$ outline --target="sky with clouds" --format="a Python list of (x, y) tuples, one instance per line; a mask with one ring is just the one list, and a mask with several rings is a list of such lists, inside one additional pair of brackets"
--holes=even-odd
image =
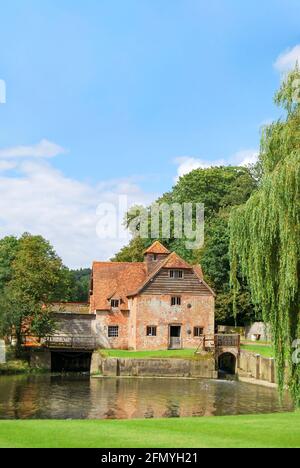
[[(89, 266), (93, 259), (105, 260), (126, 243), (125, 234), (106, 240), (98, 238), (97, 231), (102, 218), (97, 207), (102, 203), (116, 203), (120, 195), (127, 195), (129, 204), (148, 204), (163, 192), (168, 191), (179, 177), (195, 168), (223, 164), (249, 164), (257, 158), (260, 128), (263, 124), (279, 117), (282, 112), (274, 106), (272, 97), (282, 77), (300, 58), (300, 35), (299, 28), (300, 4), (298, 0), (256, 0), (244, 2), (237, 0), (125, 0), (64, 0), (55, 2), (48, 0), (12, 0), (1, 7), (0, 50), (0, 79), (6, 82), (6, 103), (0, 106), (0, 236), (28, 231), (41, 234), (51, 241), (66, 264), (71, 267)], [(121, 217), (126, 209), (123, 205), (119, 209)]]

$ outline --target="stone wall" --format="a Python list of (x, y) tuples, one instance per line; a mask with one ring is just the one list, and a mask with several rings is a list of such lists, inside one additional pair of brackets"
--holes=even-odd
[(237, 363), (238, 371), (238, 375), (245, 377), (250, 377), (259, 380), (265, 381), (271, 383), (276, 383), (275, 361), (271, 358), (267, 358), (247, 352), (242, 350), (238, 358), (238, 365)]
[(132, 359), (110, 358), (103, 358), (96, 352), (92, 356), (91, 374), (100, 374), (107, 377), (182, 377), (188, 377), (216, 379), (217, 375), (215, 368), (215, 361), (213, 357), (207, 357), (194, 360), (174, 359)]
[(51, 370), (51, 353), (49, 350), (43, 349), (32, 349), (30, 353), (30, 366), (35, 369), (44, 370)]
[(253, 335), (259, 336), (260, 337), (260, 341), (271, 341), (271, 333), (270, 326), (262, 322), (256, 322), (245, 328), (245, 333), (246, 339), (251, 339)]

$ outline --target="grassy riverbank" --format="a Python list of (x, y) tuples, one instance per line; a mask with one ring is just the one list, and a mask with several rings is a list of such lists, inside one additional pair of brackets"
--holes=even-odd
[(241, 349), (247, 351), (257, 354), (259, 354), (264, 357), (270, 358), (274, 357), (274, 351), (271, 345), (250, 344), (242, 344), (241, 347)]
[(185, 359), (190, 358), (195, 358), (195, 353), (196, 349), (186, 349), (174, 350), (142, 351), (137, 351), (119, 350), (112, 349), (108, 350), (100, 350), (101, 355), (105, 357), (124, 358), (139, 359), (139, 358), (143, 359), (160, 358), (181, 358)]
[(8, 362), (1, 364), (0, 365), (0, 376), (3, 375), (11, 375), (26, 374), (31, 372), (31, 370), (28, 362), (24, 360), (20, 360), (14, 359), (13, 360), (9, 360)]
[(300, 448), (300, 412), (278, 414), (262, 415), (168, 419), (124, 420), (92, 420), (74, 421), (62, 420), (0, 421), (0, 448), (16, 447), (35, 448), (41, 447), (57, 448), (136, 448), (140, 447), (149, 448), (206, 448), (215, 447), (238, 448), (249, 447)]
[[(140, 358), (144, 359), (159, 358), (176, 358), (191, 359), (197, 357), (195, 355), (196, 349), (165, 350), (153, 351), (135, 351), (121, 350), (112, 349), (108, 350), (101, 350), (100, 352), (104, 357), (127, 358), (136, 359)], [(273, 349), (271, 345), (263, 345), (254, 343), (252, 344), (242, 344), (240, 349), (247, 351), (257, 354), (259, 354), (264, 357), (274, 357)]]

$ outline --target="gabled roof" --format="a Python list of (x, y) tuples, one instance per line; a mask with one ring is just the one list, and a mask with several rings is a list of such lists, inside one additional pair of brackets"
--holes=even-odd
[[(140, 293), (151, 281), (160, 271), (161, 269), (166, 268), (186, 269), (193, 270), (193, 266), (190, 265), (186, 262), (174, 252), (170, 253), (163, 261), (158, 264), (157, 268), (152, 271), (150, 275), (147, 276), (145, 280), (136, 290), (132, 290), (128, 295), (128, 297), (133, 297)], [(199, 271), (195, 272), (198, 276)], [(202, 283), (206, 285), (203, 280)], [(209, 287), (210, 291), (213, 291), (210, 289)]]
[(178, 255), (174, 252), (172, 252), (167, 258), (163, 265), (164, 268), (191, 269), (192, 267)]
[(91, 297), (91, 310), (108, 310), (109, 306), (109, 302), (111, 298), (117, 298), (121, 299), (120, 310), (128, 310), (128, 298), (138, 295), (162, 269), (188, 269), (194, 271), (201, 283), (205, 285), (211, 294), (215, 295), (214, 291), (204, 282), (202, 270), (200, 266), (191, 266), (178, 255), (174, 252), (167, 254), (168, 250), (157, 241), (145, 252), (152, 253), (164, 253), (168, 255), (163, 260), (157, 263), (156, 267), (149, 275), (147, 272), (147, 267), (145, 262), (94, 262), (92, 271), (93, 293)]
[(204, 284), (214, 297), (216, 297), (216, 294), (212, 288), (204, 281), (202, 269), (200, 265), (195, 265), (194, 267), (193, 265), (193, 270), (196, 275), (202, 284)]
[(145, 250), (144, 254), (170, 254), (170, 251), (163, 245), (158, 241), (155, 241), (149, 248)]

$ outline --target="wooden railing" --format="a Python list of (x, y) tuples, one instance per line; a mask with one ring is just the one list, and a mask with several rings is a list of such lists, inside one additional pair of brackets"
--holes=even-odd
[(92, 336), (58, 335), (47, 337), (42, 340), (43, 345), (49, 348), (61, 348), (82, 349), (96, 349), (97, 345), (96, 338)]
[(196, 352), (197, 354), (200, 350), (209, 351), (213, 351), (222, 348), (236, 348), (240, 349), (240, 335), (234, 334), (218, 334), (214, 335), (204, 335), (200, 337), (200, 343)]
[[(76, 335), (55, 335), (43, 338), (38, 341), (39, 345), (49, 348), (53, 348), (72, 349), (79, 349), (92, 350), (97, 348), (97, 342), (96, 337), (92, 336)], [(33, 338), (28, 336), (23, 336), (23, 345), (28, 347), (32, 345), (33, 341)]]
[(216, 335), (215, 336), (215, 346), (216, 348), (225, 347), (235, 347), (240, 348), (240, 335), (238, 334), (218, 334)]

